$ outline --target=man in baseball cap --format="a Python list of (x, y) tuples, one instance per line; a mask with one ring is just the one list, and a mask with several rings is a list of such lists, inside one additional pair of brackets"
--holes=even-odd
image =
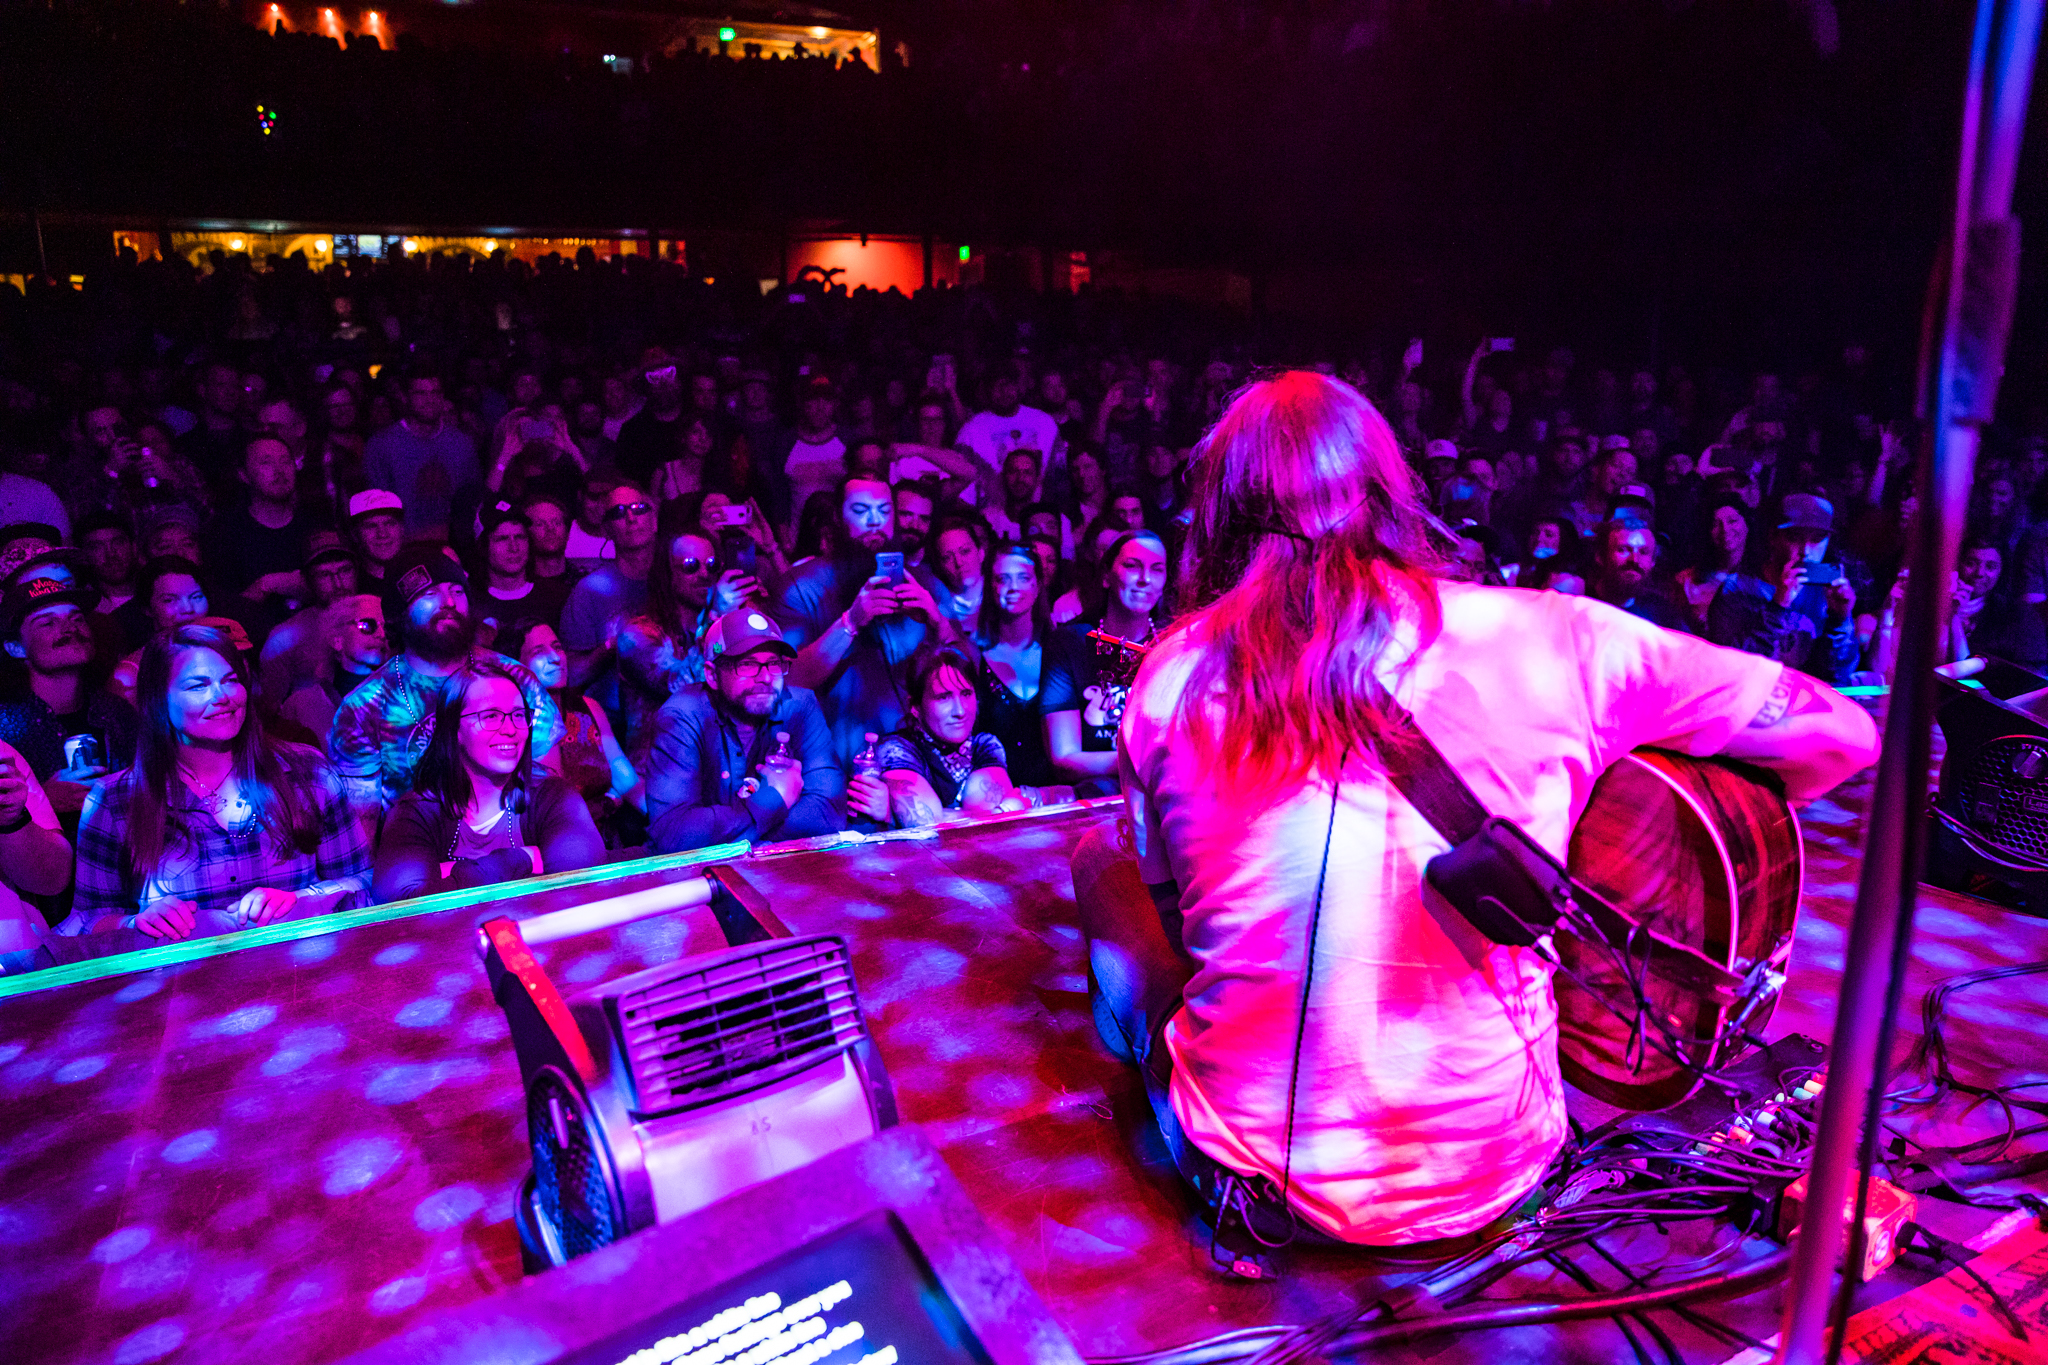
[(1740, 576), (1723, 585), (1709, 608), (1706, 634), (1711, 641), (1774, 658), (1837, 687), (1851, 682), (1861, 662), (1861, 647), (1854, 612), (1858, 594), (1852, 583), (1867, 576), (1855, 561), (1830, 562), (1828, 555), (1835, 509), (1827, 499), (1812, 494), (1796, 493), (1784, 497), (1762, 562), (1760, 579), (1744, 581)]
[(490, 660), (521, 687), (531, 719), (532, 757), (538, 764), (560, 739), (564, 726), (556, 703), (530, 671), (516, 661), (478, 647), (468, 594), (468, 575), (446, 546), (416, 543), (403, 548), (387, 565), (382, 588), (385, 622), (395, 654), (343, 699), (335, 713), (327, 744), (357, 814), (369, 822), (412, 786), (413, 772), (432, 735), (434, 712), (442, 680), (471, 662)]
[(785, 681), (797, 653), (766, 614), (747, 605), (719, 617), (705, 633), (706, 682), (685, 687), (670, 697), (657, 714), (646, 784), (651, 843), (658, 852), (674, 852), (740, 839), (757, 843), (804, 838), (844, 829), (846, 778), (833, 757), (830, 729), (814, 695)]
[(373, 488), (354, 494), (348, 503), (348, 519), (357, 542), (361, 546), (366, 566), (372, 577), (382, 578), (384, 566), (403, 548), (405, 535), (404, 503), (397, 494), (388, 490)]

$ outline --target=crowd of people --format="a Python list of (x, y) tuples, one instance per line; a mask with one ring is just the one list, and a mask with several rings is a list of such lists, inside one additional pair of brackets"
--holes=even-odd
[[(1490, 337), (1448, 362), (1423, 347), (1326, 349), (1231, 321), (1114, 297), (829, 291), (744, 312), (668, 267), (585, 260), (528, 268), (439, 259), (310, 271), (301, 262), (115, 262), (77, 291), (0, 298), (0, 880), (0, 963), (16, 967), (653, 853), (933, 824), (1116, 792), (1119, 722), (1139, 665), (1180, 609), (1192, 461), (1227, 401), (1269, 360), (1333, 374), (1386, 412), (1464, 580), (1597, 597), (1662, 626), (1784, 661), (1833, 684), (1883, 677), (1890, 663), (1916, 447), (1899, 395), (1857, 345), (1812, 369), (1734, 376), (1583, 363), (1570, 351)], [(2048, 663), (2048, 444), (2000, 436), (1983, 462), (1970, 537), (1955, 577), (1951, 650)]]

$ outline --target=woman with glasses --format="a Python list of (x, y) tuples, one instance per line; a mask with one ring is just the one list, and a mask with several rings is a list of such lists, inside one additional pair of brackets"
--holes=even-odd
[(530, 755), (530, 719), (521, 687), (500, 666), (478, 660), (447, 676), (439, 690), (432, 738), (416, 769), (413, 789), (396, 803), (386, 818), (377, 853), (374, 892), (381, 903), (447, 890), (496, 884), (533, 875), (586, 868), (605, 860), (605, 846), (578, 791), (563, 779), (533, 772)]
[(999, 547), (988, 557), (976, 643), (981, 651), (981, 666), (971, 674), (977, 686), (982, 727), (1001, 741), (1009, 773), (1021, 784), (1039, 788), (1057, 781), (1048, 755), (1039, 700), (1047, 645), (1052, 633), (1049, 596), (1042, 574), (1042, 562), (1029, 544), (1011, 543)]
[(184, 939), (345, 907), (369, 880), (370, 860), (362, 825), (350, 814), (339, 777), (319, 750), (268, 738), (254, 719), (250, 667), (225, 631), (194, 623), (179, 625), (155, 637), (143, 650), (138, 687), (142, 724), (133, 765), (97, 784), (84, 807), (79, 837), (76, 899), (64, 933), (106, 928), (110, 919), (155, 938)]

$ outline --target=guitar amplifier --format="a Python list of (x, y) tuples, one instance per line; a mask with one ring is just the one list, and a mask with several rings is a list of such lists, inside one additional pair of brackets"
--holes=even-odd
[(1979, 674), (1962, 679), (1939, 677), (1942, 697), (1935, 716), (1946, 746), (1930, 820), (1926, 882), (2005, 905), (2035, 910), (2048, 909), (2048, 676), (1993, 658)]

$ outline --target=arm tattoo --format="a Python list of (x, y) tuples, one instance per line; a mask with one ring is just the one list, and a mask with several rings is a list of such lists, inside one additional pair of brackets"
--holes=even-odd
[(1779, 724), (1789, 709), (1793, 694), (1793, 685), (1790, 679), (1791, 670), (1787, 669), (1774, 686), (1763, 706), (1749, 724), (1750, 729), (1767, 729)]
[(1748, 728), (1753, 729), (1769, 729), (1783, 724), (1786, 720), (1811, 715), (1825, 715), (1834, 708), (1827, 694), (1829, 690), (1807, 675), (1788, 666)]

